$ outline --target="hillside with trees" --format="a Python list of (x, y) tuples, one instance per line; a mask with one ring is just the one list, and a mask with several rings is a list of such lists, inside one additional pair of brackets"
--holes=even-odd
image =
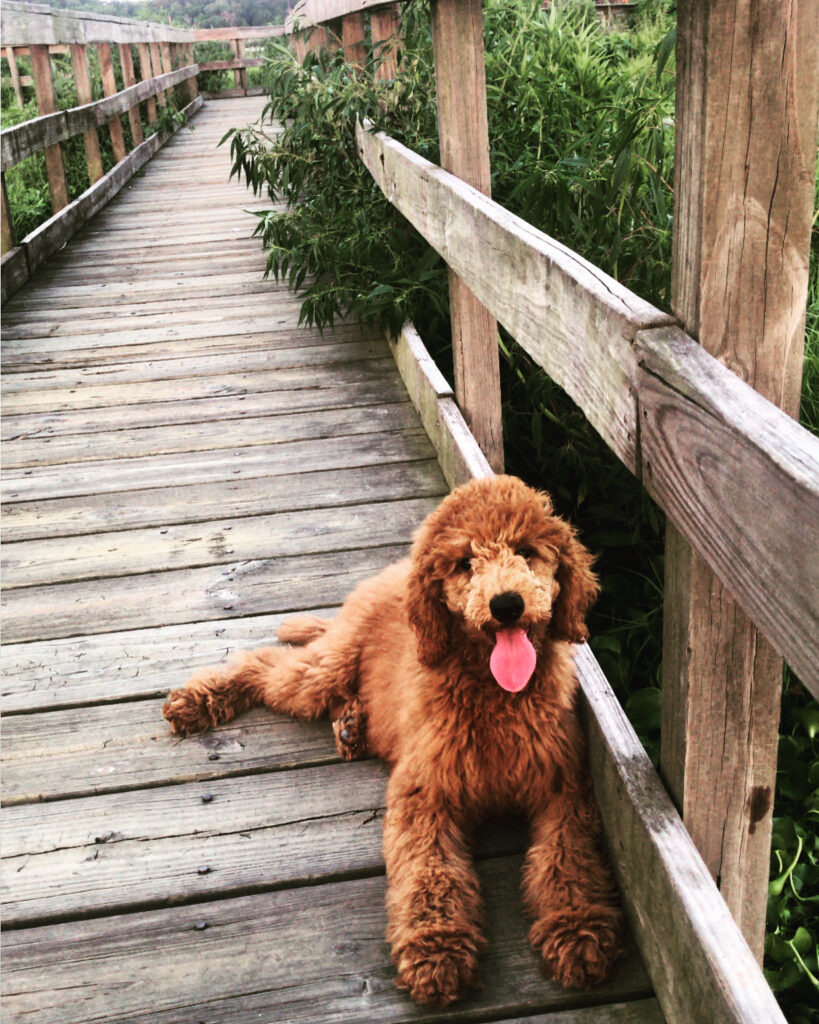
[(140, 2), (136, 0), (60, 0), (51, 0), (53, 6), (72, 10), (101, 12), (105, 14), (151, 21), (207, 28), (229, 26), (242, 26), (283, 23), (290, 6), (288, 0), (209, 0), (155, 0), (151, 2)]

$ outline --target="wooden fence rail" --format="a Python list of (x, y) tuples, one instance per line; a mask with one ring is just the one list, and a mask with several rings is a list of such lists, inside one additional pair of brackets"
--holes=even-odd
[[(180, 112), (184, 120), (201, 106), (196, 80), (199, 68), (192, 61), (193, 33), (168, 26), (52, 10), (39, 5), (10, 2), (2, 6), (2, 43), (11, 65), (18, 55), (27, 55), (32, 63), (32, 76), (41, 116), (2, 131), (2, 298), (12, 293), (95, 212), (103, 206), (170, 137), (169, 126), (145, 139), (138, 105), (145, 102), (149, 126), (157, 119), (156, 100), (165, 105), (172, 89), (187, 83), (186, 102)], [(45, 154), (53, 216), (17, 243), (6, 190), (5, 172), (40, 151)], [(84, 138), (89, 188), (71, 202), (68, 193), (61, 144), (80, 134)], [(81, 105), (61, 112), (56, 109), (51, 62), (51, 49), (70, 52), (77, 95)], [(104, 98), (93, 102), (87, 47), (94, 46), (98, 54)], [(116, 164), (104, 175), (97, 130), (107, 126)], [(124, 89), (118, 89), (110, 44), (118, 44)], [(127, 115), (132, 147), (128, 153), (121, 117)], [(136, 45), (141, 80), (137, 83), (131, 46)]]
[(264, 91), (262, 87), (251, 87), (248, 82), (247, 69), (264, 65), (263, 57), (248, 57), (245, 53), (245, 41), (257, 42), (285, 36), (287, 32), (284, 25), (255, 26), (206, 29), (193, 29), (194, 42), (221, 42), (230, 46), (234, 57), (229, 60), (202, 61), (198, 65), (200, 72), (230, 70), (234, 73), (234, 87), (217, 91), (206, 91), (202, 94), (207, 98), (223, 98), (243, 96), (261, 95)]

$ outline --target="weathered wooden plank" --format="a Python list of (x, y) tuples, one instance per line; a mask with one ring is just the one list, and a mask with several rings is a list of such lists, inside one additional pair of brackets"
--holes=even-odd
[[(385, 800), (386, 770), (376, 761), (300, 768), (296, 780), (287, 771), (228, 778), (4, 808), (2, 899), (5, 924), (17, 924), (80, 912), (115, 913), (135, 905), (161, 906), (174, 902), (236, 893), (261, 886), (272, 888), (297, 885), (332, 875), (372, 874), (382, 870), (381, 819)], [(178, 742), (166, 724), (153, 743), (155, 757)], [(327, 753), (331, 742), (331, 728), (325, 722)]]
[(492, 469), (466, 424), (460, 411), (453, 399), (451, 389), (435, 365), (413, 325), (406, 323), (397, 339), (389, 340), (401, 376), (426, 432), (436, 450), (442, 471), (450, 487), (455, 487), (473, 478), (492, 475)]
[(5, 175), (3, 173), (0, 177), (0, 193), (2, 201), (2, 215), (0, 233), (0, 254), (4, 257), (15, 247), (16, 239), (12, 214), (8, 197)]
[(377, 63), (375, 78), (381, 81), (394, 81), (398, 73), (398, 52), (400, 44), (400, 9), (398, 3), (390, 3), (373, 9), (370, 16), (370, 27), (374, 58)]
[[(232, 513), (204, 523), (177, 523), (166, 526), (119, 530), (74, 537), (68, 545), (62, 536), (3, 544), (3, 577), (6, 593), (19, 588), (73, 581), (102, 581), (115, 577), (235, 563), (242, 560), (279, 559), (309, 553), (350, 551), (406, 542), (420, 523), (438, 505), (438, 497), (419, 497), (240, 517)], [(93, 589), (104, 589), (104, 581)]]
[[(10, 374), (6, 382), (5, 394), (55, 387), (85, 386), (104, 381), (128, 384), (143, 381), (183, 380), (190, 376), (209, 377), (233, 365), (240, 373), (243, 366), (251, 372), (279, 369), (350, 364), (381, 358), (385, 349), (383, 341), (359, 341), (355, 338), (338, 344), (307, 344), (294, 347), (288, 334), (284, 340), (288, 347), (265, 347), (265, 335), (260, 335), (258, 346), (248, 350), (246, 362), (232, 345), (226, 351), (211, 347), (212, 354), (203, 353), (198, 359), (184, 346), (180, 354), (158, 359), (150, 357), (142, 345), (136, 352), (120, 352), (116, 349), (93, 350), (86, 369), (79, 366), (52, 370), (18, 368), (18, 372)], [(131, 363), (124, 361), (129, 355), (136, 356)]]
[(640, 363), (641, 448), (644, 484), (759, 627), (786, 658), (806, 686), (819, 698), (819, 632), (816, 627), (819, 610), (819, 440), (783, 413), (676, 328), (638, 334), (637, 347)]
[[(163, 698), (9, 715), (3, 718), (3, 806), (132, 790), (156, 785), (206, 781), (225, 777), (339, 762), (328, 721), (303, 722), (259, 708), (215, 731), (197, 735), (182, 743), (172, 740), (162, 713)], [(189, 667), (195, 667), (202, 655), (196, 654)]]
[[(419, 1010), (396, 988), (385, 942), (384, 879), (377, 877), (218, 901), (214, 903), (9, 932), (4, 942), (3, 988), (5, 1004), (11, 1013), (27, 1012), (45, 1024), (73, 1024), (79, 1013), (95, 1020), (187, 1024), (192, 1020), (230, 1020), (232, 1024), (248, 1024), (259, 1019), (294, 1020), (308, 1024), (403, 1024), (419, 1019)], [(496, 1017), (526, 1010), (542, 1010), (580, 1006), (589, 998), (544, 981), (525, 940), (525, 921), (508, 910), (518, 902), (519, 859), (500, 858), (479, 863), (478, 870), (485, 898), (491, 947), (483, 962), (484, 989), (470, 1003), (474, 1015)], [(646, 996), (646, 978), (633, 954), (618, 966), (613, 980), (594, 991), (595, 1002)]]
[(665, 1024), (664, 1018), (657, 1002), (653, 999), (640, 999), (626, 1003), (616, 1003), (533, 1016), (518, 1016), (498, 1022), (498, 1024)]
[(631, 383), (637, 362), (631, 345), (639, 329), (671, 323), (669, 318), (566, 247), (556, 242), (455, 177), (382, 134), (374, 135), (358, 127), (359, 154), (385, 194), (442, 256), (468, 287), (541, 366), (572, 396), (613, 451), (634, 472), (637, 468), (637, 427), (636, 404)]
[[(293, 613), (289, 609), (286, 613), (146, 628), (19, 644), (5, 643), (0, 651), (3, 669), (0, 699), (3, 714), (26, 713), (84, 705), (163, 697), (171, 687), (184, 684), (194, 666), (222, 661), (232, 651), (265, 646), (275, 641), (277, 627)], [(314, 610), (317, 615), (328, 617), (336, 613), (334, 606)]]
[(234, 39), (262, 39), (273, 38), (286, 35), (286, 28), (282, 25), (259, 25), (255, 26), (236, 26), (220, 28), (193, 28), (193, 41), (229, 40)]
[(362, 12), (369, 9), (385, 6), (385, 0), (300, 0), (293, 7), (285, 22), (287, 32), (291, 32), (300, 25), (306, 26), (322, 24), (352, 14)]
[[(120, 61), (122, 70), (124, 90), (137, 86), (134, 70), (132, 51), (130, 43), (119, 44)], [(132, 138), (135, 146), (141, 144), (144, 140), (144, 136), (138, 103), (128, 107), (128, 115)]]
[[(339, 469), (327, 454), (317, 462), (327, 464), (324, 472), (310, 464), (310, 472), (293, 473), (287, 477), (280, 469), (280, 477), (264, 475), (269, 471), (258, 460), (255, 477), (241, 478), (234, 469), (227, 468), (232, 451), (222, 452), (222, 473), (228, 472), (228, 479), (202, 479), (197, 483), (149, 489), (130, 472), (130, 481), (139, 490), (90, 494), (82, 499), (52, 498), (39, 502), (3, 504), (3, 544), (28, 540), (184, 523), (208, 522), (226, 515), (265, 515), (302, 508), (322, 508), (339, 504), (363, 504), (369, 501), (443, 495), (445, 487), (435, 461), (403, 462)], [(353, 452), (344, 467), (378, 457), (374, 454), (359, 456), (353, 443), (342, 437), (332, 450)], [(85, 468), (84, 490), (93, 489), (101, 471), (97, 465), (82, 464)], [(413, 448), (410, 441), (401, 446), (399, 436), (395, 454), (408, 458)], [(294, 469), (292, 456), (285, 464)], [(124, 464), (117, 462), (114, 471)]]
[[(189, 397), (182, 394), (175, 400), (139, 401), (139, 395), (133, 395), (133, 401), (128, 400), (131, 385), (122, 386), (123, 405), (117, 416), (117, 427), (122, 430), (164, 425), (223, 421), (251, 416), (274, 415), (324, 409), (374, 405), (404, 401), (405, 393), (400, 380), (386, 372), (380, 374), (361, 370), (361, 380), (356, 380), (354, 374), (346, 374), (349, 382), (336, 384), (330, 382), (290, 389), (285, 383), (280, 387), (267, 373), (254, 381), (254, 374), (247, 381), (224, 385), (220, 396), (216, 387), (216, 397), (197, 397), (195, 388)], [(111, 405), (55, 412), (41, 411), (4, 418), (3, 439), (28, 438), (93, 433), (111, 428)]]
[[(712, 6), (686, 0), (678, 5), (674, 207), (671, 306), (683, 328), (711, 353), (788, 414), (798, 417), (802, 379), (805, 305), (807, 300), (819, 115), (819, 12), (790, 4), (751, 6), (735, 0)], [(660, 763), (689, 830), (761, 963), (763, 952), (774, 791), (776, 780), (782, 665), (775, 649), (759, 634), (725, 588), (673, 527), (666, 530), (663, 677), (664, 707)]]
[[(99, 460), (4, 472), (3, 509), (9, 520), (9, 540), (14, 538), (16, 527), (35, 530), (41, 514), (46, 528), (60, 521), (62, 515), (80, 533), (85, 516), (94, 517), (91, 504), (68, 502), (67, 497), (83, 495), (110, 502), (114, 515), (137, 516), (140, 497), (127, 497), (127, 492), (154, 488), (163, 491), (160, 504), (170, 512), (183, 504), (185, 488), (206, 482), (234, 481), (241, 492), (232, 496), (232, 502), (253, 504), (254, 496), (246, 486), (252, 478), (318, 474), (334, 468), (343, 483), (347, 470), (362, 469), (366, 466), (427, 460), (435, 455), (424, 434), (417, 425), (402, 432), (337, 437), (329, 447), (323, 438), (247, 447), (239, 446), (191, 453), (187, 452), (128, 459)], [(310, 492), (311, 484), (290, 479), (283, 487), (283, 493), (305, 486)], [(395, 471), (411, 474), (410, 466)], [(266, 511), (276, 511), (276, 505), (266, 505)], [(267, 500), (274, 503), (276, 487)], [(149, 502), (153, 497), (149, 492), (144, 499)], [(16, 510), (16, 502), (25, 504)], [(362, 493), (367, 493), (365, 481)]]
[[(55, 372), (72, 369), (80, 373), (84, 367), (104, 364), (115, 365), (130, 359), (137, 362), (165, 357), (184, 358), (199, 354), (203, 357), (222, 354), (227, 365), (243, 342), (250, 353), (266, 346), (291, 354), (284, 358), (293, 367), (301, 357), (305, 366), (311, 364), (308, 348), (325, 348), (329, 351), (345, 343), (353, 345), (365, 340), (376, 341), (353, 323), (335, 327), (332, 334), (321, 334), (294, 327), (294, 317), (270, 316), (267, 325), (261, 317), (249, 320), (238, 319), (225, 322), (213, 326), (213, 337), (202, 337), (203, 325), (195, 323), (185, 327), (185, 318), (170, 314), (155, 316), (146, 314), (129, 322), (149, 325), (139, 330), (89, 335), (85, 340), (98, 343), (104, 337), (105, 344), (79, 348), (77, 336), (67, 333), (62, 337), (62, 324), (43, 325), (54, 330), (53, 348), (49, 346), (53, 339), (45, 338), (42, 345), (32, 344), (38, 350), (27, 356), (21, 345), (8, 357), (6, 394), (29, 389), (26, 384), (16, 385), (15, 378), (20, 373), (47, 372), (44, 367), (55, 367)], [(171, 321), (171, 326), (153, 328), (150, 324)], [(71, 320), (64, 327), (70, 328)]]
[[(146, 43), (137, 43), (136, 47), (139, 60), (140, 74), (140, 79), (145, 82), (155, 77), (153, 72), (150, 48)], [(146, 100), (146, 109), (148, 124), (151, 125), (155, 122), (157, 114), (157, 106), (155, 98), (152, 96)]]
[(312, 606), (338, 605), (357, 584), (408, 553), (409, 543), (337, 553), (253, 560), (221, 566), (176, 570), (104, 580), (31, 587), (5, 593), (4, 639), (6, 643), (59, 638), (194, 621), (270, 613)]
[(407, 404), (379, 405), (368, 406), (366, 410), (346, 409), (296, 413), (289, 416), (262, 416), (227, 421), (215, 431), (212, 424), (191, 424), (182, 431), (176, 426), (161, 426), (122, 431), (115, 430), (96, 433), (92, 452), (84, 435), (8, 441), (4, 446), (6, 464), (12, 467), (36, 466), (114, 458), (129, 458), (155, 453), (204, 451), (240, 445), (267, 444), (316, 437), (334, 437), (404, 429), (413, 422), (414, 412)]
[[(784, 1024), (784, 1018), (763, 975), (626, 716), (587, 646), (580, 646), (576, 654), (590, 740), (590, 764), (614, 866), (629, 914), (629, 919), (665, 1015), (670, 1022), (711, 1021)], [(686, 964), (683, 977), (679, 965)]]
[(193, 37), (191, 31), (170, 26), (87, 12), (72, 12), (54, 9), (41, 5), (4, 1), (2, 13), (2, 34), (4, 45), (27, 46), (34, 44), (54, 45), (75, 43), (120, 42), (136, 42), (159, 38), (177, 41), (190, 41)]

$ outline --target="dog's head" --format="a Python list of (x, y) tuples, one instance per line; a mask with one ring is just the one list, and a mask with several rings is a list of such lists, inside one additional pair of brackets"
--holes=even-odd
[[(420, 661), (429, 666), (437, 665), (452, 648), (459, 630), (488, 650), (494, 645), (492, 660), (512, 665), (519, 676), (533, 641), (557, 640), (581, 643), (588, 636), (583, 617), (600, 589), (591, 568), (592, 556), (577, 540), (574, 529), (553, 513), (550, 497), (531, 488), (513, 476), (476, 479), (452, 492), (421, 526), (414, 540), (408, 596), (409, 621), (417, 636)], [(508, 689), (523, 688), (509, 683)]]

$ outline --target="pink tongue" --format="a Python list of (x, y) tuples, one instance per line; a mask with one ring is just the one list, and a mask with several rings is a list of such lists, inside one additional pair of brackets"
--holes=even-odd
[(499, 630), (496, 637), (496, 643), (490, 658), (490, 669), (495, 679), (504, 690), (511, 692), (519, 692), (526, 686), (534, 671), (536, 662), (536, 654), (533, 646), (529, 640), (524, 629), (516, 627)]

